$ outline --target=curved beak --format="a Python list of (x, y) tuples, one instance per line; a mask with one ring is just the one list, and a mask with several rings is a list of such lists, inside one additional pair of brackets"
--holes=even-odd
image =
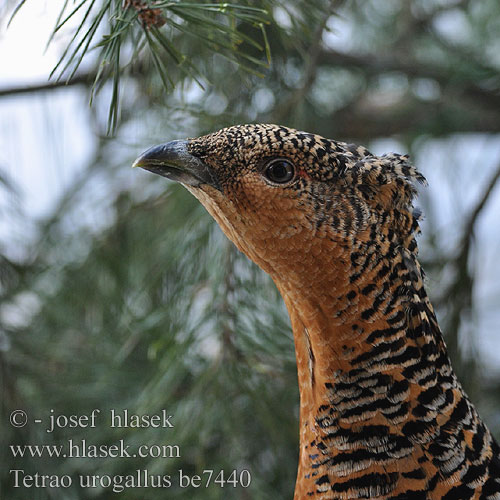
[(195, 187), (197, 187), (202, 184), (208, 184), (219, 189), (218, 182), (212, 171), (198, 158), (188, 152), (188, 141), (184, 140), (175, 140), (170, 142), (150, 148), (135, 160), (133, 167), (140, 167), (153, 173), (161, 175), (175, 181)]

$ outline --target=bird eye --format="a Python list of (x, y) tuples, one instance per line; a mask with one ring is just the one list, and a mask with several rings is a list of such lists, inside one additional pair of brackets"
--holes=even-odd
[(265, 168), (264, 173), (267, 179), (274, 183), (282, 184), (290, 182), (294, 178), (295, 172), (294, 166), (287, 160), (281, 159), (277, 159), (270, 162)]

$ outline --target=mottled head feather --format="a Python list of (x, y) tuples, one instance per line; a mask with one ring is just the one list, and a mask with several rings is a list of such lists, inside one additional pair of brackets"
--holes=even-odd
[[(407, 156), (391, 153), (379, 157), (372, 154), (364, 147), (324, 138), (320, 136), (273, 124), (251, 124), (229, 127), (209, 135), (189, 140), (189, 149), (191, 153), (204, 161), (214, 173), (224, 195), (238, 205), (245, 203), (244, 210), (256, 204), (261, 206), (268, 201), (271, 209), (273, 198), (279, 196), (297, 200), (297, 208), (301, 207), (305, 218), (318, 230), (323, 229), (329, 234), (336, 233), (340, 237), (356, 237), (356, 233), (363, 232), (374, 218), (378, 218), (380, 224), (389, 226), (401, 236), (401, 242), (407, 242), (408, 236), (418, 228), (417, 218), (413, 217), (412, 202), (416, 192), (414, 183), (425, 183), (424, 177), (410, 164)], [(282, 158), (290, 160), (298, 171), (293, 183), (268, 189), (261, 175), (265, 165), (274, 158)], [(253, 187), (260, 178), (263, 188), (252, 193), (245, 184), (252, 178)]]

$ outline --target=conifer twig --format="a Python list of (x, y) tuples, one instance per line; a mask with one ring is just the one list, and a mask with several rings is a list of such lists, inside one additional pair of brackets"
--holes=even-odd
[[(54, 76), (56, 84), (62, 80), (73, 83), (84, 58), (94, 49), (99, 48), (98, 67), (91, 94), (91, 99), (107, 82), (111, 82), (111, 95), (108, 128), (113, 132), (119, 119), (121, 79), (134, 64), (150, 59), (166, 91), (171, 92), (182, 79), (189, 78), (200, 83), (201, 77), (193, 60), (201, 50), (195, 45), (190, 47), (185, 41), (202, 43), (201, 49), (206, 57), (212, 52), (217, 53), (239, 65), (243, 70), (258, 74), (258, 68), (268, 66), (270, 50), (264, 27), (268, 22), (268, 14), (265, 9), (238, 4), (222, 3), (196, 3), (177, 1), (125, 0), (118, 2), (111, 0), (82, 0), (70, 8), (70, 2), (64, 1), (49, 43), (53, 41), (54, 35), (67, 26), (70, 19), (81, 16), (79, 24), (76, 28), (59, 61), (53, 69), (50, 78)], [(28, 1), (20, 0), (14, 10), (11, 20)], [(256, 50), (265, 56), (261, 58), (254, 56)], [(252, 35), (248, 34), (248, 27), (253, 29)], [(178, 48), (187, 47), (183, 52)]]

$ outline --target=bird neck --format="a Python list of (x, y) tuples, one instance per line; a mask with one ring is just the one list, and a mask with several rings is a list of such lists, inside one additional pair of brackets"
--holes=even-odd
[[(451, 386), (456, 384), (433, 311), (422, 284), (422, 274), (416, 259), (401, 252), (390, 259), (385, 259), (359, 273), (358, 262), (352, 268), (333, 265), (331, 274), (323, 272), (320, 286), (303, 281), (301, 285), (275, 279), (289, 311), (294, 335), (300, 392), (300, 454), (296, 498), (307, 498), (307, 493), (320, 491), (327, 482), (335, 481), (342, 488), (343, 481), (369, 472), (380, 487), (370, 491), (370, 496), (384, 495), (392, 488), (391, 477), (398, 477), (400, 464), (382, 456), (392, 446), (393, 457), (414, 455), (408, 466), (412, 471), (422, 451), (400, 436), (412, 434), (408, 424), (409, 411), (419, 404), (416, 400), (421, 388), (419, 382), (435, 384), (438, 371), (440, 380), (445, 373)], [(422, 425), (415, 432), (428, 432), (428, 414), (422, 409)], [(451, 407), (448, 402), (441, 410), (446, 413)], [(391, 476), (392, 465), (395, 475)]]

